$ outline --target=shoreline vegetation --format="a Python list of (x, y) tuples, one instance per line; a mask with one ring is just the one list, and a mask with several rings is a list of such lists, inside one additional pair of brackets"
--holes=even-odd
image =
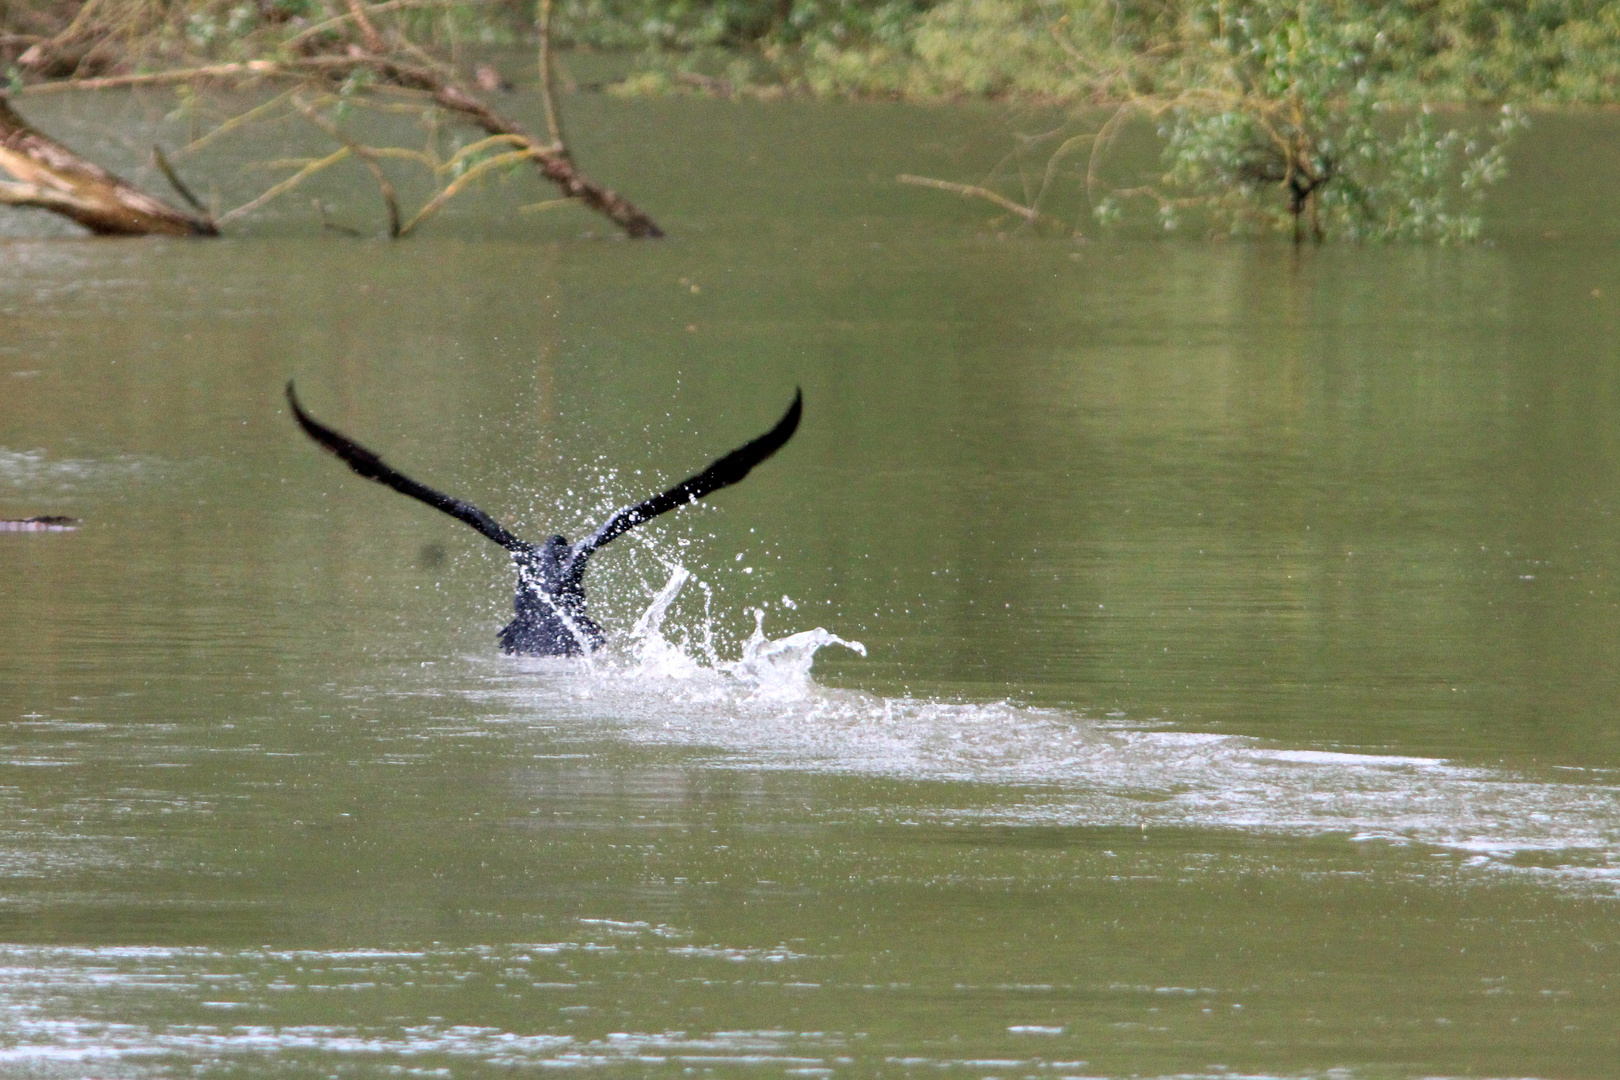
[[(632, 72), (603, 88), (621, 94), (680, 92), (757, 96), (882, 97), (917, 101), (989, 99), (1056, 105), (1117, 103), (1164, 79), (1237, 25), (1286, 17), (1332, 23), (1358, 39), (1357, 76), (1375, 83), (1381, 100), (1395, 105), (1620, 105), (1620, 10), (1609, 0), (1314, 0), (1284, 3), (1163, 0), (557, 0), (550, 15), (552, 45), (559, 50), (612, 51), (636, 56)], [(0, 66), (13, 92), (39, 83), (118, 77), (233, 63), (275, 62), (316, 51), (321, 40), (339, 36), (349, 11), (344, 0), (0, 0)], [(414, 38), (451, 54), (537, 44), (535, 0), (386, 0), (362, 5), (372, 16), (395, 15), (410, 26)]]
[[(993, 204), (1033, 228), (1054, 225), (1044, 206), (1054, 187), (1080, 184), (1088, 220), (1055, 224), (1078, 233), (1148, 215), (1165, 229), (1236, 235), (1282, 232), (1294, 239), (1469, 241), (1480, 237), (1484, 194), (1506, 173), (1508, 148), (1528, 109), (1620, 104), (1620, 6), (1609, 0), (949, 0), (27, 0), (0, 0), (0, 66), (12, 99), (73, 88), (172, 86), (183, 96), (216, 86), (267, 85), (283, 112), (297, 112), (332, 138), (333, 153), (310, 161), (248, 205), (218, 214), (193, 205), (199, 219), (221, 224), (291, 190), (312, 174), (352, 158), (369, 171), (389, 212), (390, 236), (405, 235), (480, 176), (530, 164), (569, 201), (603, 213), (631, 237), (661, 235), (651, 217), (579, 173), (563, 139), (553, 84), (630, 95), (687, 93), (767, 99), (784, 95), (922, 101), (995, 100), (1067, 109), (1070, 119), (1041, 133), (1010, 133), (1022, 162), (1033, 148), (1047, 156), (1038, 183), (1009, 198), (1003, 177), (896, 179)], [(482, 130), (482, 139), (444, 141), (433, 117), (424, 148), (368, 146), (347, 121), (357, 106), (400, 108), (399, 94), (412, 95), (450, 120)], [(562, 51), (617, 51), (635, 58), (627, 76), (590, 88), (575, 83)], [(1122, 130), (1151, 123), (1164, 149), (1157, 168), (1126, 174), (1110, 152)], [(540, 87), (548, 132), (533, 136), (491, 104), (514, 80)], [(436, 177), (437, 193), (406, 222), (390, 171), (410, 161)], [(495, 67), (518, 46), (532, 57), (523, 73)], [(266, 116), (229, 117), (205, 140)], [(162, 171), (190, 203), (184, 184), (160, 155)]]

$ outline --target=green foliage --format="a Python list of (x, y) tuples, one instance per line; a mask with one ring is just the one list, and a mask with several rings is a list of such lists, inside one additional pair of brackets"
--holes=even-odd
[(918, 81), (941, 92), (994, 96), (1076, 99), (1094, 96), (1138, 57), (1174, 39), (1183, 6), (1173, 0), (1142, 0), (1114, 3), (1091, 0), (946, 0), (918, 20), (913, 42), (919, 65)]
[(1165, 142), (1165, 171), (1158, 184), (1118, 190), (1101, 200), (1097, 216), (1106, 222), (1119, 220), (1125, 201), (1134, 195), (1152, 201), (1165, 228), (1176, 228), (1188, 212), (1202, 213), (1215, 228), (1238, 234), (1278, 228), (1303, 236), (1455, 242), (1478, 238), (1484, 191), (1506, 173), (1505, 148), (1521, 119), (1510, 109), (1495, 123), (1470, 122), (1466, 113), (1455, 113), (1446, 125), (1430, 107), (1392, 108), (1378, 74), (1404, 14), (1394, 5), (1255, 0), (1241, 5), (1213, 4), (1192, 11), (1178, 49), (1146, 65), (1161, 90), (1133, 96), (1126, 108), (1158, 117)]
[[(926, 97), (963, 95), (1086, 100), (1157, 89), (1163, 65), (1139, 62), (1185, 56), (1188, 45), (1232, 35), (1234, 25), (1275, 16), (1266, 2), (1196, 0), (556, 0), (554, 34), (559, 45), (642, 49), (668, 69), (671, 55), (723, 48), (755, 57), (759, 81), (823, 93), (876, 93)], [(1363, 70), (1384, 100), (1555, 103), (1620, 102), (1620, 4), (1612, 0), (1396, 0), (1386, 3), (1313, 0), (1293, 6), (1303, 13), (1348, 25), (1375, 13), (1379, 37), (1364, 49)], [(66, 34), (84, 41), (79, 73), (192, 59), (245, 59), (268, 55), (344, 8), (325, 0), (0, 0), (0, 32), (14, 37), (0, 48), (0, 64), (14, 62), (30, 40)], [(420, 42), (517, 43), (531, 39), (537, 0), (414, 0), (392, 13)]]
[(915, 17), (929, 6), (928, 0), (568, 0), (557, 7), (556, 24), (560, 41), (604, 47), (650, 47), (670, 49), (688, 49), (706, 46), (776, 48), (857, 41), (892, 46), (905, 44)]
[[(1121, 63), (1140, 57), (1163, 59), (1183, 53), (1188, 45), (1241, 35), (1244, 23), (1275, 22), (1285, 7), (1299, 20), (1327, 20), (1355, 33), (1377, 22), (1375, 35), (1362, 38), (1362, 70), (1386, 97), (1404, 100), (1545, 103), (1620, 101), (1620, 5), (1611, 0), (1395, 0), (1385, 3), (1314, 0), (1286, 5), (1242, 0), (1214, 4), (1208, 0), (945, 0), (917, 17), (910, 40), (924, 80), (956, 92), (1084, 98), (1117, 93)], [(1133, 64), (1133, 78), (1144, 78), (1141, 64)]]

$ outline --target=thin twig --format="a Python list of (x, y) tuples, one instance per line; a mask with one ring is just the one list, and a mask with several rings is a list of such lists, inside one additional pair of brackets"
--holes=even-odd
[(264, 103), (226, 120), (207, 133), (192, 141), (178, 151), (178, 156), (189, 156), (223, 135), (227, 134), (257, 119), (278, 107), (298, 89), (294, 87), (277, 95)]
[(420, 224), (476, 179), (492, 169), (515, 163), (533, 159), (536, 153), (533, 149), (511, 151), (493, 156), (478, 163), (448, 185), (431, 200), (404, 226), (399, 235), (403, 237), (408, 235)]
[(1103, 158), (1112, 146), (1126, 122), (1139, 107), (1134, 101), (1122, 104), (1099, 129), (1094, 138), (1091, 152), (1088, 157), (1085, 181), (1088, 200), (1094, 200), (1098, 174)]
[(517, 213), (534, 213), (547, 211), (570, 205), (578, 204), (581, 200), (574, 198), (558, 198), (524, 205), (517, 208)]
[(102, 0), (86, 0), (68, 26), (51, 40), (51, 44), (58, 44), (72, 39), (90, 20), (101, 4)]
[(950, 192), (964, 196), (984, 199), (1017, 215), (1032, 223), (1042, 220), (1051, 220), (1048, 216), (1033, 208), (1022, 205), (998, 193), (983, 187), (900, 173), (896, 178), (898, 182), (915, 186), (922, 186)]
[(387, 50), (381, 37), (359, 0), (346, 0), (351, 18), (357, 27), (366, 49), (375, 54), (381, 55)]
[(558, 111), (554, 99), (554, 72), (553, 68), (550, 31), (552, 8), (552, 0), (539, 0), (537, 25), (539, 40), (538, 59), (542, 100), (548, 132), (554, 151), (564, 154), (568, 154)]
[(1057, 167), (1062, 159), (1074, 148), (1090, 140), (1095, 140), (1095, 134), (1082, 134), (1068, 137), (1050, 156), (1044, 171), (1041, 184), (1035, 195), (1030, 201), (1031, 207), (1038, 208), (1043, 202), (1055, 179)]
[[(323, 32), (351, 21), (352, 14), (344, 12), (305, 28), (285, 41), (283, 47), (293, 49), (307, 40)], [(443, 0), (389, 0), (389, 2), (371, 5), (368, 10), (368, 14), (375, 15), (397, 10), (406, 10), (425, 7), (441, 7)]]
[(347, 145), (332, 154), (306, 165), (291, 177), (275, 185), (251, 201), (228, 212), (217, 219), (215, 225), (221, 225), (250, 213), (297, 186), (309, 177), (339, 162), (350, 155), (352, 151)]
[(177, 193), (191, 206), (206, 219), (211, 219), (211, 215), (207, 208), (202, 204), (181, 179), (170, 163), (160, 146), (154, 145), (152, 150), (154, 162)]
[(527, 140), (511, 135), (494, 135), (478, 141), (460, 149), (447, 161), (435, 167), (436, 172), (444, 172), (451, 171), (462, 161), (497, 145), (503, 145), (526, 149), (530, 148)]
[(389, 236), (397, 239), (401, 234), (401, 219), (396, 192), (376, 159), (378, 155), (372, 149), (357, 142), (347, 135), (339, 126), (295, 96), (292, 100), (294, 107), (308, 119), (359, 156), (372, 174), (387, 208), (389, 219)]

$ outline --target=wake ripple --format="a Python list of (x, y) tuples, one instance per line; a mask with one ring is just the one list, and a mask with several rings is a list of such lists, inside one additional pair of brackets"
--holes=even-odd
[(500, 697), (519, 719), (538, 716), (566, 731), (580, 728), (634, 745), (684, 747), (710, 768), (781, 770), (1000, 785), (1008, 796), (965, 808), (937, 808), (933, 816), (951, 821), (1112, 827), (1217, 829), (1296, 836), (1341, 835), (1356, 841), (1429, 845), (1466, 854), (1476, 863), (1620, 892), (1620, 786), (1608, 783), (1563, 783), (1434, 758), (1287, 748), (1249, 737), (1163, 729), (1005, 702), (972, 703), (885, 696), (818, 686), (810, 675), (816, 652), (829, 646), (866, 650), (819, 628), (772, 640), (764, 632), (762, 611), (738, 661), (691, 655), (661, 635), (662, 620), (688, 573), (677, 567), (638, 623), (626, 646), (585, 663), (525, 662), (478, 693)]

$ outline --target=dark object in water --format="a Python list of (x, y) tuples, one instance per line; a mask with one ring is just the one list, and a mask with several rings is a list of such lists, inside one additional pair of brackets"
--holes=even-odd
[(0, 532), (76, 531), (80, 520), (71, 517), (58, 515), (43, 515), (24, 519), (0, 519)]
[(580, 656), (595, 650), (606, 638), (587, 614), (582, 582), (590, 554), (625, 532), (656, 517), (742, 480), (752, 468), (779, 450), (797, 430), (802, 410), (802, 394), (796, 390), (795, 399), (773, 429), (710, 464), (707, 468), (670, 489), (612, 514), (591, 536), (571, 545), (563, 535), (553, 535), (538, 547), (519, 538), (476, 507), (418, 483), (386, 465), (378, 455), (304, 413), (290, 380), (285, 391), (295, 418), (304, 432), (361, 476), (376, 481), (458, 519), (508, 550), (519, 574), (514, 603), (516, 616), (498, 635), (504, 653), (541, 656)]

